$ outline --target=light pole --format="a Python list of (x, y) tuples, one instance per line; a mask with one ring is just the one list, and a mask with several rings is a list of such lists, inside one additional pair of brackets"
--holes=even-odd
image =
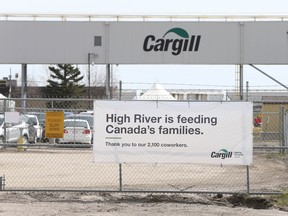
[(90, 100), (91, 96), (91, 63), (93, 67), (94, 64), (94, 61), (97, 55), (94, 53), (88, 53), (88, 97)]
[(9, 98), (11, 98), (11, 91), (12, 85), (11, 84), (12, 78), (11, 71), (11, 67), (10, 69), (9, 82)]
[(111, 71), (110, 64), (107, 64), (106, 67), (106, 82), (105, 89), (106, 95), (106, 99), (111, 99), (110, 96), (110, 81)]
[(26, 101), (27, 85), (27, 64), (22, 64), (21, 75), (21, 99), (22, 97), (21, 104), (21, 111), (24, 112), (26, 111)]

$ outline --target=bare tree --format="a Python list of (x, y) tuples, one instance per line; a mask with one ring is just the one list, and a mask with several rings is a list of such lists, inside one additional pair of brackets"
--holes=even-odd
[[(48, 68), (46, 65), (40, 65), (34, 66), (34, 65), (32, 66), (28, 66), (27, 77), (27, 86), (46, 86), (47, 84), (48, 77), (49, 77), (47, 72)], [(21, 83), (22, 78), (21, 77), (21, 73), (19, 73), (19, 77), (18, 79)]]
[[(91, 81), (90, 79), (91, 86), (105, 86), (106, 78), (106, 65), (90, 65), (90, 73), (91, 77), (90, 75)], [(117, 82), (116, 77), (116, 71), (112, 69), (113, 71), (113, 73), (111, 73), (112, 78), (111, 76), (112, 83), (116, 83)], [(88, 68), (89, 66), (87, 66), (83, 69), (86, 71), (86, 77), (85, 81), (88, 85), (89, 70)], [(114, 68), (112, 65), (111, 68)]]

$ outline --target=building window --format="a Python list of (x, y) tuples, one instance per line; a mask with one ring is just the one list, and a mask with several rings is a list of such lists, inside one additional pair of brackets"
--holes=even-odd
[(94, 36), (94, 46), (102, 46), (102, 36)]
[(196, 100), (207, 100), (207, 95), (205, 94), (197, 94), (196, 96)]
[(196, 100), (196, 95), (194, 94), (187, 94), (187, 100)]
[(171, 93), (172, 96), (177, 100), (183, 100), (184, 99), (184, 95), (180, 93)]

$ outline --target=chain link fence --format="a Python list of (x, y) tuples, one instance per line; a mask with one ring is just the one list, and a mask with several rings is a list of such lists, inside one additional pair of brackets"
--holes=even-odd
[[(0, 110), (2, 117), (0, 132), (0, 191), (30, 191), (34, 190), (41, 191), (86, 191), (131, 192), (208, 193), (248, 193), (252, 194), (281, 193), (288, 189), (288, 179), (287, 132), (288, 120), (287, 115), (288, 101), (258, 101), (254, 113), (253, 143), (254, 147), (253, 164), (249, 166), (228, 166), (189, 164), (104, 164), (93, 163), (93, 148), (92, 144), (73, 141), (63, 144), (59, 143), (56, 139), (45, 139), (45, 112), (52, 111), (64, 111), (66, 120), (69, 115), (81, 113), (93, 117), (90, 112), (93, 108), (93, 101), (86, 99), (0, 99)], [(18, 138), (23, 136), (23, 126), (22, 122), (22, 134), (17, 134), (16, 139), (8, 139), (12, 134), (12, 128), (18, 127), (20, 123), (4, 123), (4, 113), (15, 111), (25, 115), (37, 115), (42, 134), (24, 144)], [(36, 131), (36, 125), (32, 122), (32, 124)], [(29, 121), (25, 126), (29, 127)]]

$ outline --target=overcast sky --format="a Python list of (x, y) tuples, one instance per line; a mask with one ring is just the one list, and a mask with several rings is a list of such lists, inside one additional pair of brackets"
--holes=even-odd
[[(243, 15), (247, 14), (252, 15), (288, 15), (288, 0), (282, 0), (267, 1), (259, 0), (44, 0), (0, 0), (1, 5), (0, 10), (0, 14), (10, 13), (23, 14), (86, 14), (123, 15), (127, 14), (154, 15), (162, 14), (169, 15), (203, 15), (213, 15), (218, 14), (235, 15), (239, 14)], [(154, 83), (152, 82), (165, 83), (163, 87), (170, 88), (201, 88), (217, 86), (221, 88), (233, 88), (235, 85), (235, 65), (143, 65), (121, 65), (114, 68), (118, 79), (124, 83), (123, 88), (149, 88), (149, 85), (141, 85), (136, 83)], [(273, 81), (249, 66), (244, 66), (244, 82), (248, 81), (251, 86), (255, 87), (260, 86), (284, 89)], [(288, 66), (258, 66), (271, 76), (285, 84), (288, 85)], [(28, 65), (28, 77), (32, 77), (34, 81), (42, 81), (46, 79), (47, 74), (43, 66), (40, 67), (41, 75), (37, 74), (39, 70), (39, 66)], [(5, 65), (0, 68), (0, 77), (8, 76), (11, 68), (12, 75), (20, 72), (20, 65)], [(179, 85), (167, 85), (170, 84), (181, 84)], [(129, 85), (127, 83), (134, 83)]]
[(8, 12), (25, 13), (73, 13), (112, 14), (181, 14), (201, 14), (218, 13), (233, 14), (238, 13), (245, 14), (260, 14), (267, 13), (265, 14), (286, 13), (287, 11), (287, 0), (276, 0), (270, 1), (266, 0), (24, 0), (0, 0), (1, 4), (0, 10), (4, 13)]

